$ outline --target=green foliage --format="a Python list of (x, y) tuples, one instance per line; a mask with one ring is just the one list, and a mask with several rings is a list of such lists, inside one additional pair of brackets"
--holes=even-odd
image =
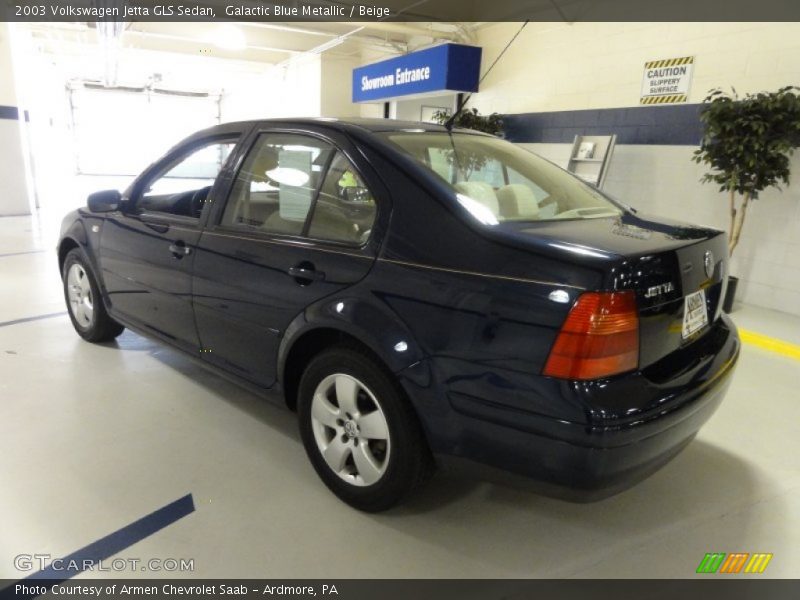
[[(497, 112), (486, 116), (480, 115), (476, 108), (463, 110), (458, 114), (453, 123), (454, 127), (470, 129), (498, 136), (502, 134), (502, 117)], [(455, 144), (452, 149), (443, 152), (446, 159), (457, 171), (463, 181), (469, 181), (473, 173), (483, 168), (487, 161), (486, 155), (462, 150), (457, 151)], [(443, 111), (435, 111), (432, 117), (440, 124), (445, 124), (450, 119), (451, 115)]]
[[(800, 88), (787, 85), (776, 92), (749, 94), (741, 99), (734, 90), (729, 94), (719, 89), (712, 90), (705, 100), (700, 117), (705, 129), (700, 148), (694, 152), (693, 160), (710, 168), (700, 181), (717, 183), (721, 192), (728, 192), (730, 206), (729, 253), (732, 254), (739, 241), (749, 202), (758, 197), (759, 192), (771, 187), (780, 188), (780, 184), (789, 184), (791, 156), (800, 143), (800, 96), (796, 93)], [(738, 208), (735, 199), (737, 195), (742, 197)]]
[[(476, 108), (462, 110), (453, 122), (455, 127), (470, 129), (494, 135), (500, 135), (503, 130), (502, 116), (497, 113), (493, 113), (485, 116), (478, 113)], [(451, 115), (443, 111), (436, 111), (432, 117), (441, 125), (447, 122)]]
[(695, 151), (693, 160), (699, 164), (707, 164), (710, 169), (703, 177), (702, 182), (714, 182), (720, 186), (720, 191), (733, 191), (755, 197), (761, 190), (789, 183), (789, 158), (800, 141), (800, 95), (794, 92), (800, 88), (788, 86), (771, 93), (748, 94), (743, 98), (739, 98), (734, 89), (732, 95), (717, 89), (712, 91), (706, 99), (700, 118), (706, 130), (699, 149)]

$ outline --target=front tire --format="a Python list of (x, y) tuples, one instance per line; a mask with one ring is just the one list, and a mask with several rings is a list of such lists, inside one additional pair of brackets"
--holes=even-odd
[(103, 342), (113, 340), (122, 333), (124, 327), (112, 319), (107, 312), (95, 277), (83, 252), (76, 247), (67, 254), (64, 262), (62, 275), (65, 299), (72, 324), (78, 334), (87, 341), (94, 342)]
[(389, 372), (370, 356), (354, 348), (339, 346), (323, 352), (311, 361), (302, 377), (298, 392), (298, 411), (300, 431), (307, 454), (320, 478), (341, 500), (358, 509), (369, 512), (383, 511), (397, 505), (429, 477), (433, 469), (433, 461), (416, 415)]

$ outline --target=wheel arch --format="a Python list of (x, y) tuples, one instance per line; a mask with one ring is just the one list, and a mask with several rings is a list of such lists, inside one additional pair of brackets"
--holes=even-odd
[(334, 345), (345, 343), (359, 347), (392, 373), (397, 373), (422, 359), (423, 354), (407, 327), (389, 311), (359, 298), (331, 298), (309, 308), (296, 318), (286, 330), (279, 348), (277, 372), (287, 406), (294, 411), (296, 407), (299, 382), (305, 367), (312, 357)]
[[(57, 255), (58, 255), (59, 272), (63, 273), (63, 267), (66, 256), (70, 251), (76, 248), (80, 248), (86, 251), (88, 246), (88, 238), (84, 224), (79, 217), (70, 226), (63, 234), (58, 245)], [(88, 259), (92, 260), (91, 255)]]
[(72, 250), (76, 248), (80, 248), (80, 244), (72, 237), (65, 237), (60, 242), (58, 248), (58, 259), (59, 273), (63, 273), (63, 269), (67, 254)]

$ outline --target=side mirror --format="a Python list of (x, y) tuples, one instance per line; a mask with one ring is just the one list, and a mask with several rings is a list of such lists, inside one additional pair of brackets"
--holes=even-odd
[(343, 188), (342, 193), (343, 200), (348, 203), (358, 206), (367, 205), (371, 200), (371, 195), (368, 188), (355, 186), (353, 187), (349, 187)]
[(89, 210), (94, 213), (111, 212), (119, 209), (121, 202), (121, 193), (117, 190), (105, 190), (90, 194), (87, 199), (87, 205)]

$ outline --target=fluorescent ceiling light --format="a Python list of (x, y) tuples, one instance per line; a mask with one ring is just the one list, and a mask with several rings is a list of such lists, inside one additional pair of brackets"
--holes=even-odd
[(231, 24), (224, 24), (217, 28), (213, 35), (213, 43), (218, 47), (222, 49), (234, 51), (244, 50), (247, 46), (246, 39), (242, 31), (237, 27)]
[(280, 184), (295, 187), (301, 187), (308, 183), (310, 178), (309, 174), (297, 169), (289, 167), (277, 167), (266, 172), (267, 177)]

